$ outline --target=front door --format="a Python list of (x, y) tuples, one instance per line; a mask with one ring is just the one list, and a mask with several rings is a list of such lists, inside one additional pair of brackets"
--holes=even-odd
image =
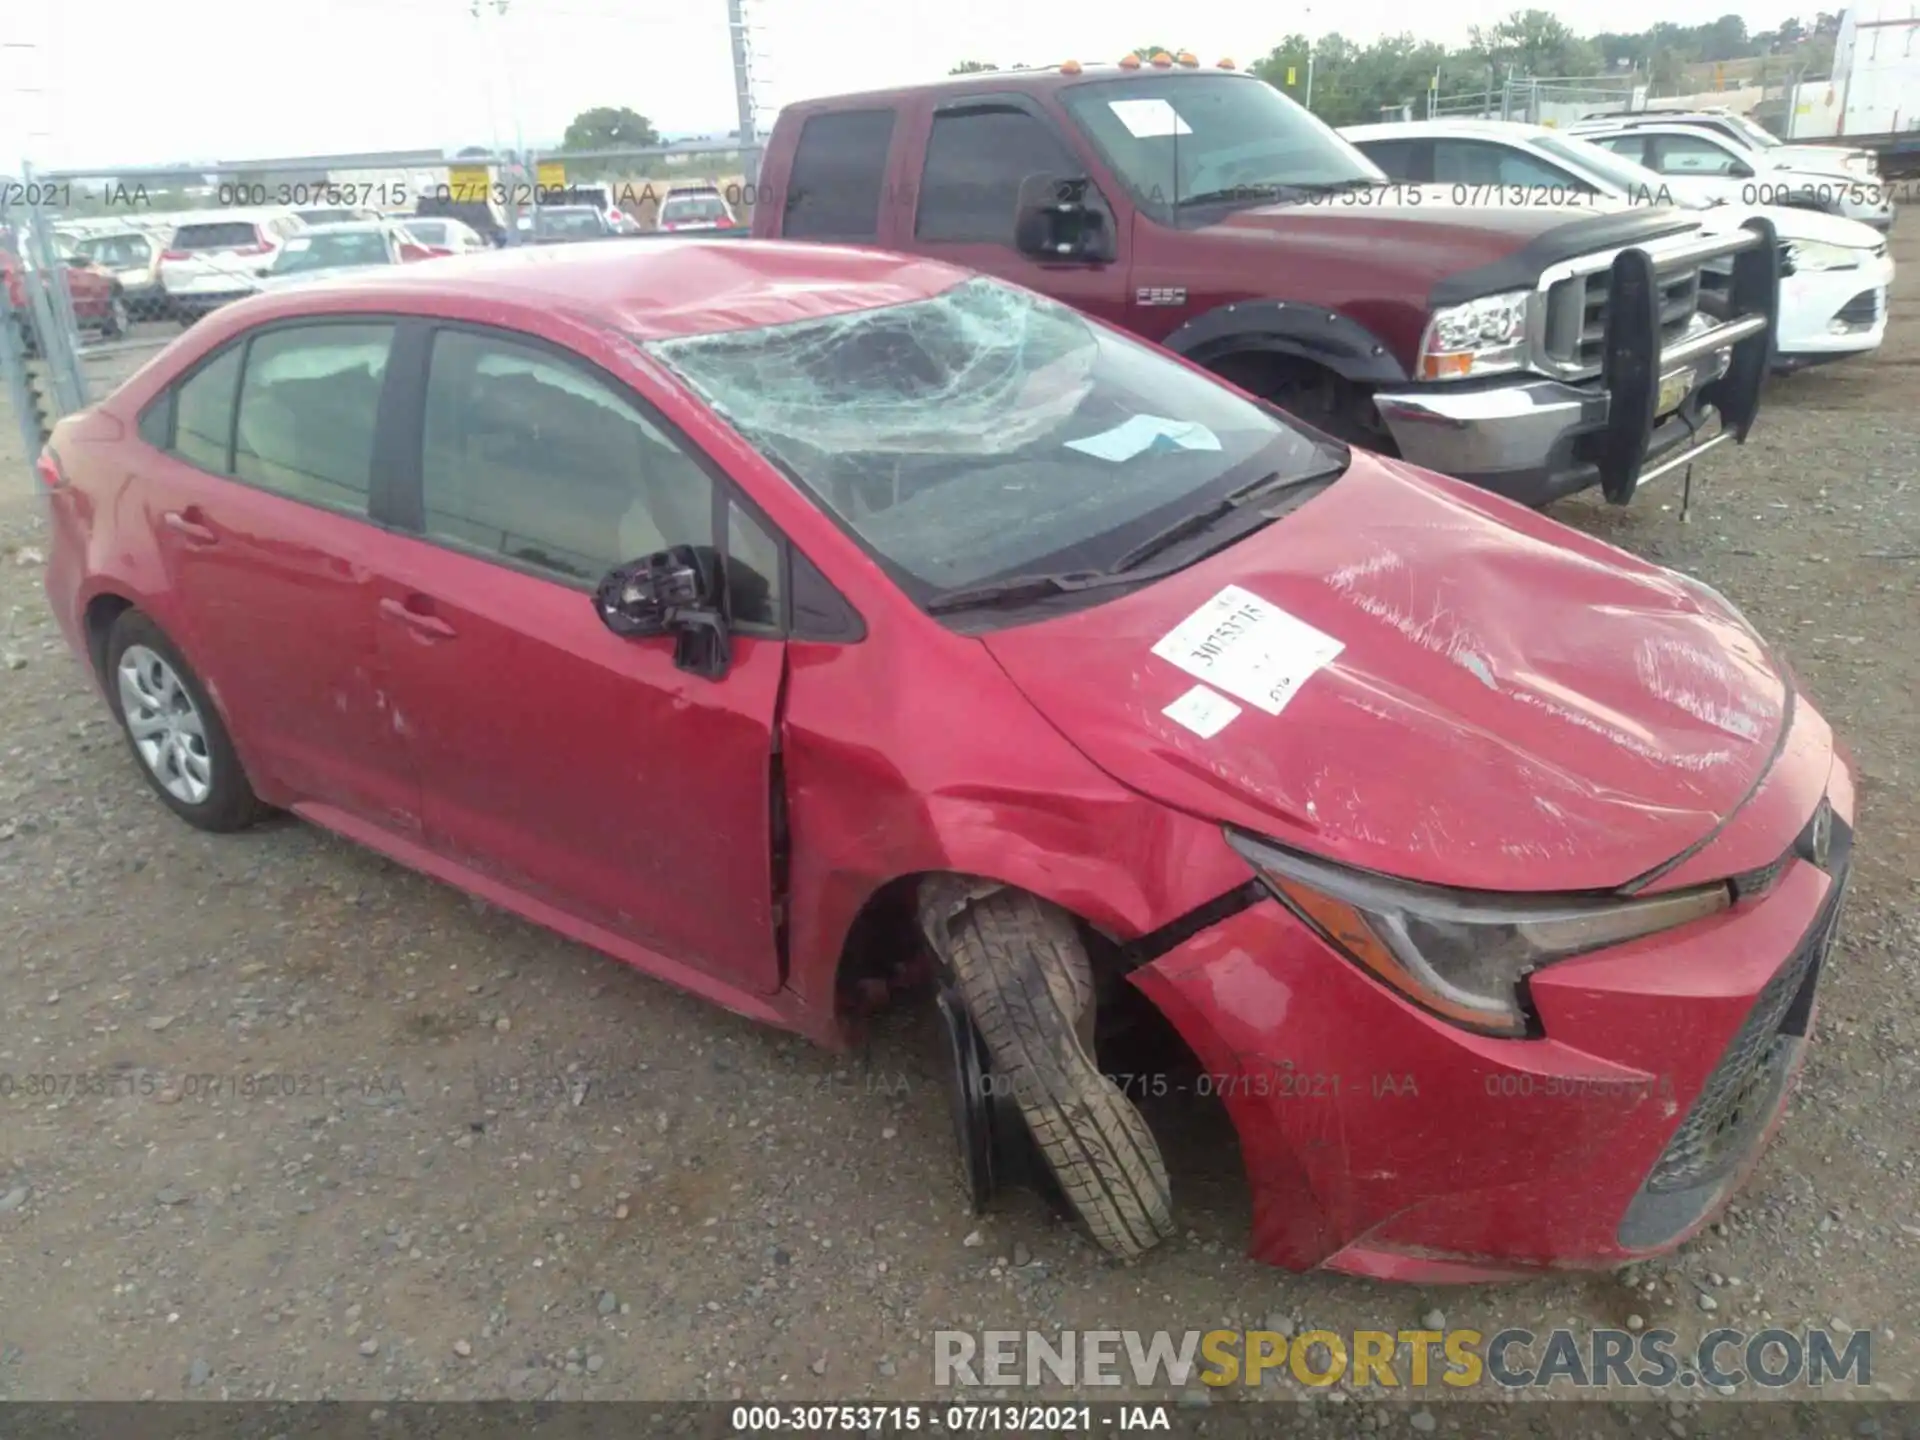
[(665, 956), (758, 992), (777, 989), (770, 802), (773, 732), (784, 658), (772, 592), (777, 564), (752, 588), (737, 587), (732, 669), (717, 681), (676, 669), (671, 638), (622, 639), (604, 627), (590, 600), (595, 583), (616, 564), (677, 544), (713, 545), (716, 516), (731, 515), (735, 556), (757, 548), (708, 468), (622, 384), (561, 352), (504, 332), (448, 327), (433, 335), (424, 390), (418, 537), (382, 578), (379, 648), (394, 677), (395, 717), (417, 760), (430, 845), (458, 862)]

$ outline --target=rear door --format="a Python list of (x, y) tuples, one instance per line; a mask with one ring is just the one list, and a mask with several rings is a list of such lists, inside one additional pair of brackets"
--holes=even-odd
[(1095, 181), (1087, 178), (1084, 202), (1105, 215), (1117, 257), (1110, 261), (1054, 260), (1028, 254), (1016, 246), (1016, 220), (1021, 203), (1047, 203), (1067, 180), (1085, 178), (1087, 168), (1061, 136), (1052, 119), (1024, 96), (973, 96), (935, 106), (924, 121), (923, 158), (906, 213), (911, 215), (911, 232), (901, 247), (992, 274), (1048, 295), (1115, 324), (1129, 323), (1128, 277), (1131, 236), (1118, 225), (1114, 209)]
[[(429, 843), (449, 858), (619, 937), (757, 992), (778, 988), (771, 850), (773, 728), (785, 657), (779, 618), (780, 553), (765, 522), (734, 496), (720, 471), (621, 381), (566, 352), (514, 332), (450, 325), (434, 330), (417, 376), (417, 494), (408, 520), (419, 532), (384, 578), (379, 599), (381, 656), (394, 681), (395, 726), (406, 734), (421, 778)], [(723, 533), (735, 579), (732, 669), (716, 681), (676, 669), (672, 638), (622, 639), (605, 628), (590, 599), (597, 582), (617, 564), (681, 543), (717, 547)]]
[(142, 430), (161, 442), (141, 494), (187, 634), (180, 637), (228, 717), (256, 779), (270, 779), (304, 802), (332, 806), (399, 832), (418, 831), (418, 795), (375, 668), (375, 579), (388, 538), (375, 519), (386, 468), (382, 410), (394, 323), (375, 317), (275, 325), (241, 337), (215, 352), (157, 402), (167, 413), (144, 416)]

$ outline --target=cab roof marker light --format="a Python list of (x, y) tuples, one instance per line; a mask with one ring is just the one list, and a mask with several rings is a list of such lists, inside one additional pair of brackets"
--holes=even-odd
[(1060, 74), (1075, 75), (1082, 73), (1083, 67), (1077, 60), (1069, 60), (1060, 64)]
[(1120, 68), (1132, 70), (1137, 70), (1142, 64), (1140, 57), (1136, 55), (1130, 54), (1118, 61)]
[(1173, 63), (1172, 56), (1164, 51), (1159, 51), (1152, 56), (1150, 62), (1155, 68), (1170, 68)]

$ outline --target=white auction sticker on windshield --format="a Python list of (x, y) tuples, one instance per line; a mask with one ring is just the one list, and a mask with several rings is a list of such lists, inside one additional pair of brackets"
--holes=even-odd
[(1135, 138), (1154, 138), (1191, 134), (1191, 129), (1168, 101), (1162, 98), (1137, 98), (1108, 101), (1109, 108)]
[(1211, 739), (1242, 713), (1241, 707), (1203, 685), (1195, 685), (1162, 711), (1164, 716), (1205, 739)]
[(1239, 586), (1227, 586), (1152, 647), (1152, 653), (1202, 681), (1271, 715), (1278, 716), (1309, 677), (1340, 654), (1345, 645)]

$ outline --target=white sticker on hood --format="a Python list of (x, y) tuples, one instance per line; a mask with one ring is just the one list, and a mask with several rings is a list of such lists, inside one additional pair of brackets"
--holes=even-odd
[(1242, 712), (1240, 707), (1203, 685), (1195, 685), (1162, 711), (1164, 716), (1205, 739), (1214, 737)]
[(1304, 682), (1343, 651), (1345, 645), (1240, 587), (1229, 585), (1153, 646), (1152, 653), (1213, 686), (1272, 715), (1279, 715)]

